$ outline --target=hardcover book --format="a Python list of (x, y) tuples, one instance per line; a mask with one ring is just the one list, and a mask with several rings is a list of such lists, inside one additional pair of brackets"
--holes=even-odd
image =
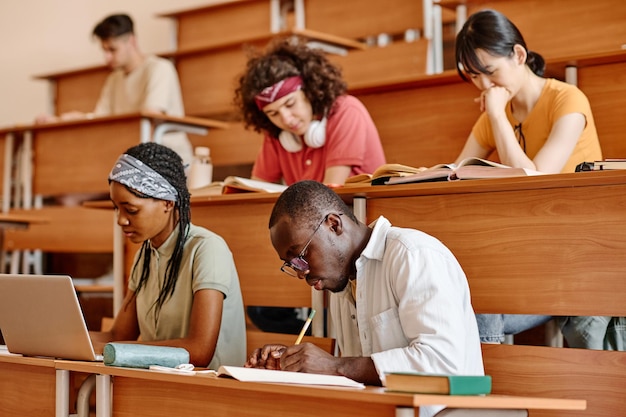
[(474, 395), (489, 394), (491, 391), (491, 376), (481, 375), (449, 375), (433, 374), (414, 372), (395, 372), (386, 374), (385, 383), (386, 390), (391, 391), (407, 392), (427, 394), (466, 395)]

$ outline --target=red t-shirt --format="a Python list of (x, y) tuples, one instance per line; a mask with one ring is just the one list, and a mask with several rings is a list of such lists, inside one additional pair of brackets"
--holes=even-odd
[(325, 145), (319, 148), (311, 148), (304, 144), (301, 151), (293, 153), (284, 149), (277, 139), (266, 134), (263, 144), (256, 159), (252, 172), (252, 176), (271, 182), (279, 182), (284, 179), (286, 184), (290, 185), (298, 181), (307, 179), (323, 181), (326, 168), (337, 166), (352, 166), (351, 175), (356, 175), (362, 173), (371, 173), (377, 168), (385, 163), (385, 156), (377, 129), (366, 108), (356, 97), (346, 95), (338, 98), (334, 104), (327, 118), (326, 137)]

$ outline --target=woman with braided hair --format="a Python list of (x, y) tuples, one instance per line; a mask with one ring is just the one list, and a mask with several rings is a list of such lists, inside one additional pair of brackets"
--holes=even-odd
[(245, 360), (245, 325), (243, 305), (237, 272), (231, 252), (223, 239), (214, 233), (191, 223), (189, 195), (182, 160), (173, 150), (155, 143), (143, 143), (127, 150), (116, 162), (109, 176), (110, 196), (116, 210), (117, 222), (130, 242), (143, 244), (134, 259), (126, 295), (110, 331), (93, 333), (92, 337), (97, 347), (111, 341), (135, 341), (140, 337), (143, 344), (186, 348), (190, 355), (190, 362), (195, 365), (215, 369), (221, 365), (241, 365)]

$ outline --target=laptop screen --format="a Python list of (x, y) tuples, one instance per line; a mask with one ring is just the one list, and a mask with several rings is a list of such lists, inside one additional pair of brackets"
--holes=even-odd
[(90, 361), (102, 359), (95, 355), (84, 318), (71, 277), (67, 276), (53, 275), (0, 274), (0, 328), (9, 352), (30, 356), (39, 356), (75, 360), (85, 360)]

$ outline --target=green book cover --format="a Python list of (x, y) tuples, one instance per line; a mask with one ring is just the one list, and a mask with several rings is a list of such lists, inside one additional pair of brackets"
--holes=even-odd
[(491, 391), (492, 381), (491, 376), (485, 375), (451, 375), (433, 374), (414, 372), (394, 372), (386, 374), (385, 383), (386, 389), (390, 391), (396, 391), (431, 394), (464, 395), (474, 395), (489, 394)]
[(448, 376), (450, 395), (465, 395), (488, 394), (491, 392), (491, 376), (474, 376), (459, 375), (455, 376)]

